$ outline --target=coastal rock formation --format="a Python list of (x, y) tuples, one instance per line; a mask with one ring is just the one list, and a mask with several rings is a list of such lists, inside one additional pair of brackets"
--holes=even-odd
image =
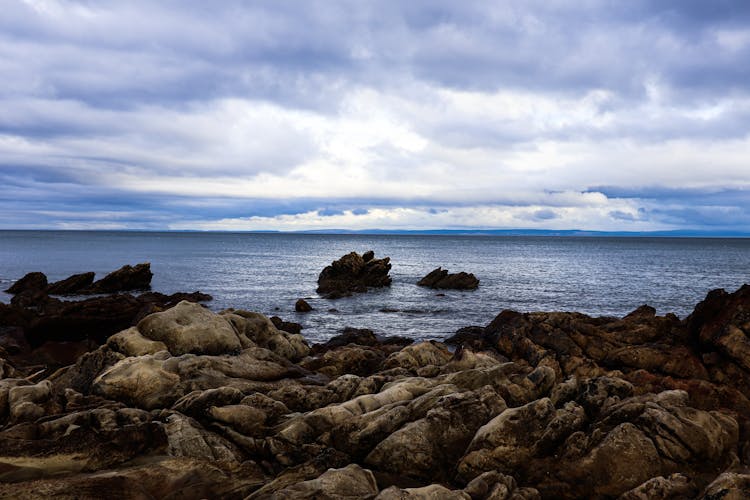
[(150, 289), (153, 274), (150, 269), (150, 263), (142, 263), (134, 266), (126, 265), (119, 269), (107, 275), (82, 291), (82, 293), (93, 294), (113, 293), (122, 291), (143, 290)]
[(452, 273), (439, 267), (429, 273), (418, 282), (416, 285), (436, 289), (450, 289), (467, 290), (476, 289), (479, 284), (479, 280), (472, 274), (464, 272)]
[(60, 295), (81, 294), (94, 283), (95, 272), (85, 272), (87, 273), (76, 274), (67, 278), (51, 284), (47, 288), (47, 293), (53, 295)]
[(14, 294), (10, 304), (0, 304), (0, 348), (4, 349), (12, 363), (28, 366), (42, 365), (50, 369), (72, 363), (85, 352), (95, 349), (115, 333), (135, 325), (145, 316), (174, 306), (181, 301), (198, 302), (211, 300), (211, 296), (198, 292), (167, 295), (155, 292), (147, 292), (136, 296), (128, 294), (111, 294), (79, 300), (61, 300), (49, 294), (83, 294), (110, 288), (145, 287), (152, 277), (148, 264), (140, 264), (134, 267), (126, 266), (92, 285), (94, 273), (79, 274), (51, 284), (43, 273), (28, 273), (8, 290)]
[(623, 318), (594, 318), (578, 313), (534, 313), (502, 312), (486, 327), (467, 330), (454, 351), (435, 341), (411, 343), (379, 337), (367, 329), (350, 329), (326, 343), (309, 347), (302, 337), (280, 330), (267, 316), (239, 309), (214, 313), (188, 301), (147, 315), (71, 365), (54, 373), (30, 366), (0, 365), (0, 497), (88, 497), (111, 493), (119, 497), (221, 498), (522, 499), (745, 498), (750, 486), (750, 371), (748, 363), (750, 286), (731, 293), (712, 291), (685, 321), (644, 306)]
[(323, 269), (319, 276), (317, 292), (326, 298), (333, 299), (348, 296), (352, 294), (365, 292), (370, 288), (390, 286), (392, 280), (388, 274), (391, 268), (390, 258), (374, 259), (374, 251), (368, 251), (362, 255), (352, 252), (342, 257)]
[(295, 311), (298, 312), (309, 312), (313, 310), (312, 306), (306, 301), (303, 299), (298, 299), (295, 304)]

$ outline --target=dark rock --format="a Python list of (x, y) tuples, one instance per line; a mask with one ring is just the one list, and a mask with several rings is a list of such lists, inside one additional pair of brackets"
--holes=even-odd
[(87, 273), (76, 274), (64, 279), (51, 284), (47, 288), (47, 293), (53, 295), (62, 295), (75, 294), (79, 293), (83, 290), (92, 285), (95, 276), (95, 272), (85, 272)]
[(305, 300), (300, 298), (296, 301), (295, 306), (295, 311), (298, 312), (303, 312), (301, 313), (309, 312), (313, 310), (312, 306), (306, 301)]
[(489, 342), (485, 335), (485, 330), (483, 327), (475, 326), (470, 326), (458, 329), (455, 334), (444, 341), (446, 344), (466, 347), (476, 351), (488, 350), (494, 347), (490, 341)]
[(82, 293), (93, 294), (98, 294), (137, 290), (149, 290), (153, 274), (150, 269), (150, 263), (142, 263), (134, 266), (126, 265), (95, 282), (89, 287), (81, 291)]
[(319, 353), (342, 346), (353, 344), (364, 346), (373, 346), (378, 344), (378, 339), (372, 330), (364, 328), (360, 328), (346, 327), (341, 334), (333, 337), (323, 344), (317, 344), (312, 347), (314, 353)]
[(23, 292), (27, 292), (32, 291), (32, 292), (43, 291), (47, 288), (47, 279), (46, 275), (40, 272), (32, 272), (27, 274), (12, 285), (12, 286), (5, 291), (10, 294), (19, 294)]
[(277, 329), (293, 334), (301, 334), (302, 326), (300, 323), (292, 322), (288, 322), (283, 320), (277, 316), (273, 316), (269, 318)]
[(374, 259), (374, 251), (370, 250), (362, 254), (362, 259), (363, 257), (364, 262), (368, 262)]
[(390, 259), (386, 257), (382, 259), (371, 259), (367, 261), (361, 256), (355, 252), (351, 252), (325, 268), (319, 275), (317, 293), (331, 299), (344, 297), (356, 293), (366, 292), (368, 288), (373, 288), (390, 286), (392, 280), (388, 274), (391, 268)]
[(454, 289), (465, 290), (476, 289), (479, 284), (479, 280), (472, 274), (464, 272), (449, 274), (449, 270), (444, 270), (439, 267), (429, 273), (416, 284), (419, 286), (429, 287), (435, 289)]

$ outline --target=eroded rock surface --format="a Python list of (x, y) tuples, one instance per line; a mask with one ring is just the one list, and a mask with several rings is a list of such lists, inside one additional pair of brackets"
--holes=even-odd
[(267, 316), (244, 310), (211, 311), (187, 301), (153, 313), (108, 338), (105, 343), (56, 373), (3, 364), (0, 376), (0, 498), (84, 498), (108, 495), (125, 498), (201, 498), (540, 499), (608, 499), (747, 498), (750, 491), (750, 422), (747, 354), (750, 302), (750, 287), (732, 293), (712, 292), (687, 320), (663, 316), (645, 305), (624, 318), (593, 318), (575, 313), (502, 313), (485, 328), (473, 328), (454, 352), (438, 341), (409, 343), (380, 338), (367, 329), (352, 330), (311, 349), (301, 336), (281, 330)]

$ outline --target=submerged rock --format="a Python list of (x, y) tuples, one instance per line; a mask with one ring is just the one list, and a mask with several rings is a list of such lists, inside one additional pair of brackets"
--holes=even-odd
[(389, 273), (391, 266), (389, 258), (375, 259), (374, 254), (370, 251), (365, 253), (367, 259), (353, 251), (323, 269), (318, 278), (318, 285), (317, 292), (327, 298), (333, 299), (348, 296), (354, 293), (364, 293), (370, 288), (376, 288), (390, 286), (391, 280)]
[(305, 300), (301, 298), (296, 301), (295, 306), (295, 311), (298, 312), (309, 312), (313, 310), (312, 306), (306, 301)]

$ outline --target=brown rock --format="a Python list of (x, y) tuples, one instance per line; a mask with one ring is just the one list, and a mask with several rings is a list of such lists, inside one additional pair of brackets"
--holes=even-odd
[(313, 310), (312, 306), (306, 301), (305, 300), (300, 298), (296, 301), (295, 306), (295, 311), (304, 313), (305, 312), (309, 312)]
[(74, 294), (82, 292), (85, 289), (92, 285), (95, 276), (95, 272), (85, 272), (87, 273), (76, 274), (64, 279), (51, 284), (47, 288), (47, 293), (54, 295), (59, 295)]

